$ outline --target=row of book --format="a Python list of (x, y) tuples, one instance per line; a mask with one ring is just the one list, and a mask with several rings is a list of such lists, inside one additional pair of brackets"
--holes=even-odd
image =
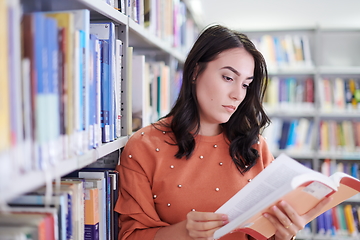
[(271, 125), (266, 128), (263, 133), (263, 136), (266, 137), (268, 145), (271, 151), (274, 152), (278, 150), (287, 150), (295, 152), (301, 152), (314, 150), (315, 145), (316, 141), (316, 128), (313, 119), (303, 118), (296, 119), (292, 119), (272, 118), (271, 121), (272, 121)]
[[(342, 237), (359, 237), (360, 229), (359, 216), (360, 218), (360, 207), (359, 209), (360, 196), (357, 194), (344, 203), (337, 206), (325, 212), (317, 217), (315, 221), (316, 225), (316, 231), (317, 235), (322, 236), (326, 236), (331, 238)], [(341, 161), (336, 161), (328, 159), (324, 159), (320, 166), (320, 172), (328, 176), (336, 172), (343, 172), (349, 175), (358, 179), (359, 177), (359, 165), (357, 162)]]
[(21, 16), (19, 5), (5, 5), (4, 8), (9, 19), (2, 26), (6, 25), (2, 36), (7, 36), (7, 41), (0, 46), (6, 48), (5, 56), (7, 64), (1, 62), (0, 67), (2, 74), (1, 100), (0, 133), (0, 158), (4, 164), (0, 171), (0, 175), (5, 176), (11, 172), (23, 173), (32, 170), (46, 169), (50, 165), (73, 156), (82, 154), (89, 149), (96, 148), (105, 142), (112, 141), (121, 136), (121, 111), (122, 41), (115, 38), (115, 26), (113, 22), (90, 23), (90, 11), (86, 9), (67, 11), (56, 11), (27, 13)]
[(126, 4), (130, 4), (130, 1), (132, 0), (101, 0), (104, 2), (121, 12), (121, 13), (126, 14)]
[(319, 82), (319, 97), (321, 108), (324, 112), (335, 111), (345, 111), (360, 112), (360, 79), (350, 78), (342, 78), (338, 77), (333, 79), (329, 78), (321, 78)]
[(321, 164), (320, 168), (320, 172), (327, 176), (329, 176), (336, 172), (343, 172), (356, 178), (359, 179), (360, 174), (359, 173), (359, 164), (358, 162), (350, 161), (337, 161), (328, 159), (324, 159)]
[(302, 78), (288, 77), (280, 78), (274, 76), (269, 79), (269, 83), (266, 94), (264, 100), (264, 104), (265, 108), (269, 111), (274, 111), (275, 109), (279, 111), (292, 111), (296, 110), (300, 108), (304, 111), (308, 110), (309, 111), (315, 109), (314, 100), (314, 78)]
[(193, 43), (193, 40), (198, 36), (198, 31), (194, 20), (188, 16), (187, 8), (184, 2), (179, 0), (127, 0), (128, 6), (128, 16), (140, 25), (149, 30), (151, 34), (158, 37), (168, 43), (172, 46), (179, 49), (182, 52), (188, 52)]
[(176, 98), (180, 89), (182, 75), (182, 71), (178, 69), (174, 72), (170, 72), (170, 66), (163, 61), (155, 61), (146, 59), (145, 55), (133, 55), (131, 64), (132, 68), (132, 81), (133, 85), (132, 90), (132, 109), (133, 123), (132, 130), (135, 131), (144, 126), (157, 121), (161, 117), (168, 113)]
[(328, 120), (324, 120), (320, 122), (319, 135), (319, 151), (327, 153), (344, 153), (348, 154), (355, 153), (359, 153), (360, 149), (360, 122), (358, 121), (343, 120), (343, 121)]
[(312, 61), (310, 44), (308, 35), (302, 34), (303, 35), (295, 34), (275, 35), (265, 34), (259, 37), (251, 37), (251, 39), (257, 48), (263, 55), (268, 65), (269, 69), (300, 68), (309, 68), (313, 67), (313, 61)]
[[(118, 174), (115, 170), (97, 169), (91, 168), (80, 170), (72, 173), (65, 177), (46, 186), (40, 188), (18, 197), (9, 202), (6, 211), (0, 213), (0, 238), (9, 237), (7, 239), (70, 240), (68, 239), (81, 240), (112, 240), (117, 238), (118, 232), (118, 214), (113, 210), (118, 196)], [(27, 236), (21, 239), (20, 236)]]
[(360, 208), (357, 203), (350, 204), (349, 202), (345, 204), (341, 204), (325, 212), (317, 217), (315, 221), (316, 223), (316, 232), (315, 230), (317, 236), (327, 237), (329, 239), (338, 239), (341, 237), (347, 237), (350, 239), (359, 239), (360, 229), (359, 221), (360, 213)]
[[(272, 118), (272, 124), (263, 131), (263, 136), (267, 138), (267, 143), (272, 151), (283, 150), (287, 150), (295, 152), (317, 150), (321, 153), (328, 154), (340, 154), (344, 155), (358, 154), (360, 149), (360, 122), (355, 120), (354, 121), (348, 120), (334, 121), (336, 120), (323, 120), (319, 122), (320, 126), (316, 127), (313, 119), (304, 118), (292, 119)], [(316, 136), (319, 136), (317, 140)]]

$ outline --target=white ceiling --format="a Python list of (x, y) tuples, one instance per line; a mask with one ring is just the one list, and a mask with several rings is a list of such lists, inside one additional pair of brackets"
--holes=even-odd
[(292, 29), (311, 28), (319, 27), (326, 28), (356, 28), (360, 30), (360, 0), (266, 0), (185, 0), (197, 23), (200, 29), (207, 25), (215, 23), (219, 23), (234, 29), (250, 31), (253, 30)]

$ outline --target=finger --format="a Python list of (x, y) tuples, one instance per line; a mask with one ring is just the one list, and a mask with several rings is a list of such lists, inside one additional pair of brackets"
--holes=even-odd
[(271, 222), (276, 229), (276, 234), (277, 238), (282, 239), (290, 239), (291, 236), (296, 234), (297, 232), (293, 230), (291, 230), (292, 226), (292, 225), (287, 228), (282, 224), (276, 216), (268, 213), (265, 213), (264, 216), (266, 218)]
[(320, 212), (323, 212), (320, 210), (332, 200), (332, 197), (327, 197), (325, 198), (321, 201), (312, 209), (305, 214), (303, 216), (307, 219), (305, 220), (309, 221), (316, 215)]
[(198, 221), (194, 221), (190, 227), (190, 228), (195, 229), (198, 231), (205, 231), (212, 230), (216, 228), (219, 228), (223, 226), (228, 223), (228, 221), (224, 221), (220, 220), (221, 221), (204, 221), (200, 222)]
[(284, 223), (285, 228), (288, 228), (288, 226), (293, 224), (297, 227), (297, 231), (298, 230), (304, 229), (303, 228), (306, 223), (304, 220), (304, 217), (301, 217), (287, 202), (283, 201), (282, 200), (279, 204), (279, 205), (283, 210), (286, 217), (287, 218)]
[(187, 222), (186, 227), (189, 231), (189, 235), (193, 238), (201, 240), (202, 239), (207, 240), (208, 238), (212, 238), (213, 235), (215, 231), (224, 225), (228, 223), (228, 219), (227, 215), (207, 212), (200, 212), (192, 211), (187, 214)]
[(286, 229), (290, 227), (291, 224), (292, 226), (292, 221), (288, 216), (288, 215), (281, 210), (278, 206), (273, 206), (272, 209), (275, 216), (276, 216), (278, 220), (285, 229), (286, 227)]
[(197, 221), (226, 221), (228, 220), (228, 216), (226, 214), (222, 214), (209, 212), (203, 212), (191, 211), (187, 214), (187, 218), (188, 220)]

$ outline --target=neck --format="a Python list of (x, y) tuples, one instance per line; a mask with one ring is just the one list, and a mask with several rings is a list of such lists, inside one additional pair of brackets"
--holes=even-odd
[(211, 126), (206, 125), (208, 126), (201, 125), (199, 133), (199, 135), (206, 136), (214, 136), (219, 135), (222, 131), (222, 126), (218, 124), (214, 125), (209, 125)]

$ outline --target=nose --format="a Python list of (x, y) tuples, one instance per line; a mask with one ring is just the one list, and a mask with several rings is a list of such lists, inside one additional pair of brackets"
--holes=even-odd
[(243, 88), (241, 83), (240, 86), (237, 85), (233, 87), (232, 91), (230, 93), (230, 98), (236, 101), (242, 101), (246, 94), (246, 89)]

